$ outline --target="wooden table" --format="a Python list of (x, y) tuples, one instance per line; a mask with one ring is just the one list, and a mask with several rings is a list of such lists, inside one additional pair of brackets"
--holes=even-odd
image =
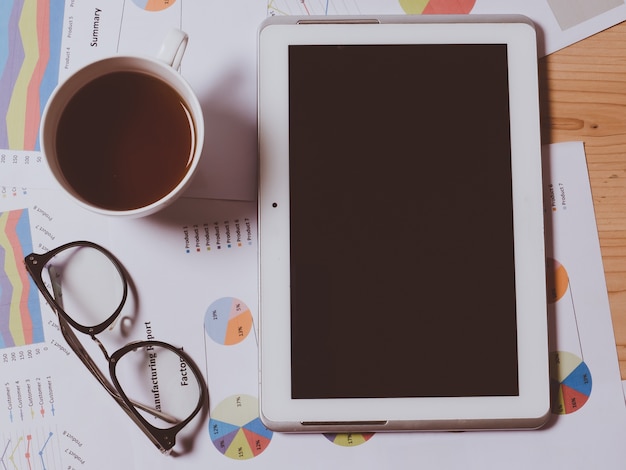
[(626, 21), (596, 35), (548, 56), (540, 60), (540, 72), (543, 138), (545, 144), (566, 141), (584, 141), (587, 158), (605, 273), (622, 379), (626, 379)]

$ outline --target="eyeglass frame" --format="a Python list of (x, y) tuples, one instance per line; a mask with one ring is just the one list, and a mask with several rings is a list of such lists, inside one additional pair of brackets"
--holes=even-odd
[[(31, 253), (24, 258), (24, 264), (29, 275), (44, 298), (57, 315), (62, 335), (70, 347), (91, 373), (135, 423), (158, 448), (164, 454), (169, 454), (176, 443), (176, 436), (199, 412), (207, 401), (208, 391), (200, 370), (191, 357), (182, 349), (165, 342), (154, 340), (143, 340), (131, 342), (109, 355), (103, 345), (95, 336), (114, 323), (121, 313), (128, 296), (128, 281), (126, 273), (118, 259), (107, 249), (93, 242), (82, 240), (67, 243), (50, 250), (43, 254)], [(130, 351), (147, 346), (158, 346), (174, 352), (184, 359), (187, 365), (197, 377), (200, 394), (197, 405), (187, 418), (166, 429), (157, 428), (151, 424), (137, 411), (136, 407), (167, 420), (167, 416), (160, 412), (141, 405), (130, 400), (119, 383), (115, 371), (118, 360)], [(84, 247), (96, 249), (110, 260), (119, 274), (123, 284), (122, 298), (117, 308), (105, 321), (93, 326), (84, 326), (74, 320), (51, 293), (44, 282), (42, 274), (47, 263), (60, 253), (74, 247)], [(109, 374), (112, 384), (82, 345), (71, 328), (87, 335), (98, 344), (109, 365)], [(54, 283), (51, 279), (53, 291), (55, 288)]]

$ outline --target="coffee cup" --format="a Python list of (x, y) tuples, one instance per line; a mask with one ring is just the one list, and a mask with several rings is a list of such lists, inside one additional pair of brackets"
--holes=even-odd
[(174, 29), (166, 38), (156, 58), (133, 56), (113, 56), (90, 64), (78, 70), (65, 80), (52, 94), (43, 112), (40, 133), (40, 147), (53, 176), (64, 191), (81, 206), (102, 215), (133, 217), (149, 215), (167, 206), (180, 196), (191, 180), (200, 159), (204, 138), (204, 123), (201, 107), (194, 92), (178, 71), (188, 40), (187, 33)]

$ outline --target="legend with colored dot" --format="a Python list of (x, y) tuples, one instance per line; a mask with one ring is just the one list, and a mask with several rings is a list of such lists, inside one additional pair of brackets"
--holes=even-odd
[(238, 248), (248, 247), (253, 245), (253, 233), (251, 220), (248, 218), (238, 218), (230, 220), (230, 219), (201, 224), (185, 225), (182, 227), (182, 231), (184, 246), (185, 253), (201, 253), (221, 251), (226, 251)]

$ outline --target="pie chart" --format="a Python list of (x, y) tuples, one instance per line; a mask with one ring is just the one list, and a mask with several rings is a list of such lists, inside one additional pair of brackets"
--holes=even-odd
[(399, 0), (400, 5), (407, 14), (467, 14), (471, 12), (477, 0)]
[(133, 0), (133, 2), (139, 7), (147, 11), (159, 11), (164, 10), (174, 4), (176, 0)]
[(246, 460), (256, 457), (266, 449), (272, 439), (273, 433), (264, 426), (259, 417), (258, 400), (251, 396), (242, 394), (232, 396), (224, 400), (213, 410), (208, 426), (209, 435), (216, 449), (224, 455), (235, 460)]
[(547, 257), (546, 262), (547, 295), (549, 303), (554, 303), (561, 299), (566, 292), (569, 286), (569, 277), (567, 271), (564, 266), (554, 259)]
[(368, 441), (375, 433), (340, 433), (336, 434), (326, 433), (323, 435), (330, 441), (339, 446), (346, 447), (351, 447), (358, 446)]
[(592, 386), (592, 380), (590, 370), (583, 360), (574, 354), (568, 352), (558, 351), (550, 353), (550, 372), (551, 386), (552, 412), (556, 414), (570, 414), (579, 410), (584, 406), (590, 397)]
[(206, 333), (215, 341), (220, 344), (229, 345), (234, 345), (244, 340), (247, 336), (252, 328), (253, 319), (250, 310), (241, 300), (231, 297), (224, 297), (213, 302), (208, 308), (205, 314), (204, 324)]

